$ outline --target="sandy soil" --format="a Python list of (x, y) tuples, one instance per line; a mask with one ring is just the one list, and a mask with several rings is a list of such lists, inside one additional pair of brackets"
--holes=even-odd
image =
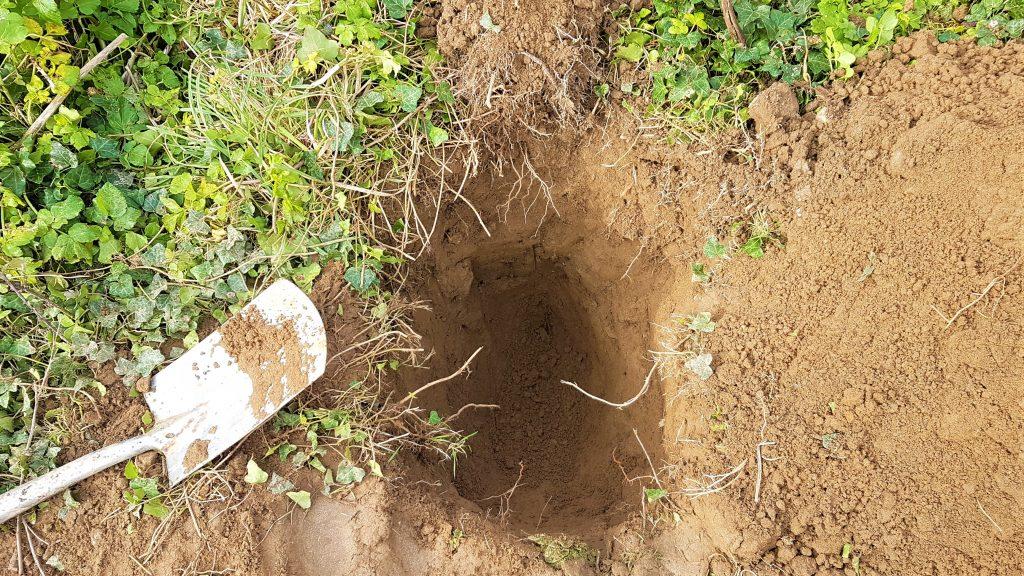
[[(926, 34), (898, 42), (891, 55), (871, 55), (859, 80), (830, 88), (801, 110), (784, 87), (774, 88), (753, 107), (752, 134), (728, 134), (710, 151), (666, 146), (619, 110), (589, 111), (581, 68), (598, 33), (597, 7), (558, 1), (535, 11), (491, 6), (495, 23), (532, 33), (491, 39), (478, 25), (482, 5), (455, 0), (434, 6), (440, 46), (460, 63), (459, 77), (497, 77), (505, 92), (480, 92), (480, 83), (462, 86), (467, 101), (512, 99), (480, 133), (522, 145), (471, 181), (465, 195), (480, 211), (486, 232), (464, 202), (444, 207), (430, 253), (412, 266), (408, 298), (428, 298), (433, 310), (413, 313), (412, 320), (434, 357), (391, 384), (401, 392), (453, 371), (482, 346), (472, 372), (416, 399), (422, 405), (452, 415), (468, 404), (498, 404), (460, 412), (459, 426), (478, 432), (456, 471), (412, 450), (390, 465), (389, 481), (368, 479), (348, 495), (321, 496), (317, 479), (282, 465), (270, 468), (315, 494), (308, 512), (243, 481), (245, 462), (275, 440), (269, 427), (247, 441), (219, 472), (208, 471), (190, 484), (197, 501), (165, 524), (124, 513), (122, 472), (109, 470), (73, 490), (82, 505), (61, 515), (57, 501), (33, 527), (48, 543), (42, 557), (57, 556), (71, 574), (552, 574), (528, 535), (559, 532), (584, 541), (599, 554), (599, 561), (570, 561), (561, 569), (574, 574), (875, 574), (1010, 574), (1024, 564), (1024, 424), (1024, 332), (1020, 266), (1023, 246), (1024, 46), (985, 48), (936, 42)], [(84, 422), (67, 455), (77, 455), (137, 430), (142, 407), (110, 381), (112, 392)], [(333, 335), (330, 356), (345, 350), (360, 329), (356, 308), (336, 270), (327, 270), (314, 293)], [(722, 239), (754, 220), (772, 222), (775, 230), (760, 260), (741, 255), (711, 261), (700, 251), (709, 234)], [(341, 357), (311, 394), (329, 394), (350, 382)], [(698, 312), (710, 313), (716, 329), (694, 336), (679, 321)], [(711, 354), (713, 375), (703, 381), (682, 364), (697, 353)], [(586, 398), (561, 379), (613, 402), (625, 402), (649, 383), (647, 392), (623, 411)], [(710, 282), (691, 281), (692, 262), (708, 264)], [(533, 110), (529, 127), (508, 122), (524, 106)], [(142, 462), (145, 474), (160, 474), (156, 457)], [(500, 75), (488, 62), (490, 52), (505, 58)], [(549, 138), (535, 137), (557, 123), (569, 126)], [(652, 502), (643, 491), (658, 486), (668, 493)], [(556, 95), (566, 85), (571, 114)], [(14, 535), (0, 534), (5, 549), (14, 550)]]

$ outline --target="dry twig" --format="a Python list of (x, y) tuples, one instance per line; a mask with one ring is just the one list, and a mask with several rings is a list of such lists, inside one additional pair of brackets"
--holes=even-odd
[(468, 373), (470, 365), (476, 356), (482, 351), (483, 347), (478, 347), (473, 353), (459, 369), (450, 375), (430, 382), (411, 392), (401, 401), (402, 403), (413, 400), (421, 393), (434, 386), (451, 380), (463, 373)]
[(738, 21), (732, 0), (721, 0), (721, 8), (726, 26), (731, 36), (736, 42), (742, 46), (746, 46), (746, 40), (740, 27)]
[[(56, 96), (47, 106), (25, 132), (20, 141), (23, 141), (32, 137), (43, 127), (48, 120), (59, 108), (71, 91), (69, 91), (61, 95)], [(106, 60), (113, 51), (129, 37), (123, 32), (99, 52), (82, 67), (79, 73), (79, 81), (84, 80), (92, 71), (96, 67)]]

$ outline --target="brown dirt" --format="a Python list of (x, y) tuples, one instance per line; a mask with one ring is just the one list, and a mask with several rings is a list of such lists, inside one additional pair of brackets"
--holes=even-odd
[[(1021, 372), (1024, 368), (1020, 263), (1024, 208), (1021, 198), (1023, 123), (1017, 111), (1024, 102), (1024, 50), (1019, 44), (999, 50), (960, 45), (938, 45), (924, 35), (898, 43), (895, 58), (867, 69), (858, 84), (841, 88), (818, 110), (828, 123), (805, 117), (797, 129), (769, 144), (771, 157), (783, 158), (802, 148), (808, 163), (790, 157), (788, 178), (766, 191), (765, 197), (784, 209), (786, 249), (763, 262), (733, 261), (711, 289), (718, 325), (711, 346), (719, 365), (711, 389), (737, 431), (720, 444), (726, 461), (751, 460), (751, 447), (763, 439), (773, 440), (759, 506), (750, 506), (752, 485), (742, 483), (734, 497), (748, 499), (748, 512), (774, 541), (762, 550), (761, 565), (786, 567), (797, 575), (849, 568), (837, 552), (850, 542), (863, 570), (885, 574), (1003, 574), (1020, 569), (1024, 480)], [(762, 435), (762, 402), (768, 418)]]
[(191, 443), (187, 449), (183, 463), (186, 470), (194, 468), (199, 464), (205, 461), (209, 458), (209, 441), (205, 440), (196, 440)]
[[(830, 88), (800, 114), (780, 86), (754, 108), (759, 134), (747, 143), (740, 135), (708, 150), (665, 147), (617, 111), (589, 119), (587, 130), (523, 143), (547, 189), (493, 172), (472, 180), (466, 195), (482, 212), (489, 236), (464, 204), (445, 207), (431, 253), (413, 265), (410, 289), (434, 307), (413, 317), (432, 356), (424, 369), (403, 374), (399, 393), (452, 373), (481, 345), (471, 373), (428, 390), (414, 401), (448, 418), (468, 404), (499, 404), (499, 409), (467, 408), (456, 421), (474, 435), (471, 454), (452, 470), (411, 451), (389, 466), (394, 484), (369, 478), (349, 495), (321, 496), (319, 480), (260, 457), (277, 438), (266, 427), (226, 460), (222, 481), (209, 472), (193, 484), (203, 502), (175, 516), (146, 554), (156, 520), (126, 515), (120, 471), (107, 471), (74, 489), (83, 504), (60, 519), (54, 504), (35, 526), (72, 574), (134, 574), (140, 557), (154, 574), (230, 570), (238, 574), (551, 574), (523, 534), (564, 532), (587, 541), (602, 553), (597, 567), (574, 561), (564, 568), (570, 574), (821, 574), (1011, 574), (1024, 564), (1024, 438), (1022, 250), (1024, 246), (1024, 116), (1024, 46), (941, 45), (922, 35), (898, 43), (891, 58), (872, 54), (860, 80)], [(349, 381), (346, 358), (334, 356), (365, 336), (356, 300), (346, 293), (339, 269), (327, 269), (313, 293), (331, 332), (332, 367), (309, 394), (329, 394)], [(757, 215), (776, 220), (785, 242), (757, 260), (738, 255), (716, 265), (709, 285), (692, 284), (689, 269), (705, 239)], [(470, 32), (484, 5), (442, 2), (438, 31), (443, 49), (474, 59), (472, 46), (516, 51), (519, 34), (501, 40)], [(663, 354), (649, 392), (622, 411), (585, 399), (558, 380), (565, 379), (615, 403), (633, 396), (643, 383), (655, 351), (710, 352), (715, 375), (702, 382)], [(241, 481), (250, 455), (315, 495), (306, 512)], [(101, 420), (70, 444), (92, 449), (109, 438), (89, 436), (99, 429), (131, 433), (139, 404), (117, 392), (100, 401)], [(570, 4), (488, 6), (491, 18), (508, 31), (542, 13), (528, 33), (543, 36)], [(675, 320), (697, 311), (711, 312), (716, 330), (694, 342)], [(738, 470), (717, 493), (691, 497), (709, 475)], [(650, 504), (641, 490), (661, 484), (670, 495)], [(475, 60), (462, 76), (495, 72), (489, 63)], [(502, 81), (522, 85), (514, 64)], [(494, 498), (517, 484), (509, 499)], [(144, 473), (159, 475), (157, 460)]]
[[(466, 105), (471, 132), (483, 140), (487, 148), (502, 153), (522, 153), (521, 140), (565, 126), (574, 126), (584, 118), (592, 97), (591, 86), (600, 62), (597, 49), (601, 41), (600, 27), (605, 7), (599, 0), (511, 1), (446, 0), (426, 8), (423, 32), (437, 38), (438, 47), (452, 67), (450, 75), (455, 93)], [(489, 30), (480, 23), (486, 14), (501, 31)]]
[(250, 402), (252, 413), (259, 421), (266, 416), (267, 405), (278, 407), (285, 398), (295, 394), (289, 388), (288, 383), (299, 383), (303, 385), (309, 381), (309, 356), (304, 349), (292, 323), (288, 321), (278, 324), (268, 322), (257, 309), (250, 309), (226, 321), (221, 331), (221, 346), (236, 359), (241, 370), (250, 376), (254, 387)]

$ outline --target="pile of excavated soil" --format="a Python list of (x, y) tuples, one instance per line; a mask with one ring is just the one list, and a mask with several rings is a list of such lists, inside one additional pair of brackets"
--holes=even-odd
[[(780, 218), (786, 246), (757, 261), (738, 256), (725, 264), (700, 301), (718, 322), (709, 344), (716, 373), (705, 391), (730, 426), (716, 442), (720, 470), (746, 461), (740, 480), (715, 498), (730, 501), (743, 514), (736, 524), (749, 541), (739, 561), (760, 571), (778, 570), (795, 575), (852, 573), (877, 574), (1008, 574), (1024, 563), (1024, 420), (1024, 324), (1021, 264), (1024, 253), (1024, 116), (1024, 47), (1016, 44), (999, 49), (937, 42), (924, 35), (898, 42), (892, 59), (867, 66), (861, 80), (838, 87), (811, 112), (796, 118), (779, 107), (766, 109), (764, 163), (782, 174), (753, 195)], [(674, 443), (675, 430), (666, 429), (666, 443)]]

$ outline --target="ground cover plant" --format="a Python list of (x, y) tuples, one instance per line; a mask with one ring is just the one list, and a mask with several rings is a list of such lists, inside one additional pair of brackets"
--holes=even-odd
[[(340, 261), (350, 287), (365, 299), (376, 320), (387, 322), (389, 293), (384, 285), (427, 229), (410, 202), (432, 159), (460, 146), (450, 90), (432, 71), (441, 59), (431, 45), (417, 38), (409, 1), (305, 3), (298, 10), (269, 3), (248, 4), (245, 15), (233, 6), (199, 7), (175, 2), (91, 1), (60, 3), (38, 0), (0, 5), (0, 70), (4, 86), (0, 103), (0, 375), (0, 490), (53, 468), (68, 414), (105, 390), (88, 367), (112, 362), (125, 384), (142, 391), (151, 373), (198, 340), (198, 322), (207, 315), (221, 321), (244, 304), (266, 279), (286, 276), (307, 290), (326, 264)], [(111, 43), (120, 44), (83, 79), (83, 64)], [(57, 98), (63, 102), (50, 117), (42, 111)], [(392, 369), (395, 364), (375, 363), (372, 370)]]
[[(613, 60), (619, 62), (620, 77), (597, 87), (599, 95), (607, 94), (613, 86), (625, 96), (624, 104), (643, 116), (658, 119), (695, 139), (702, 130), (733, 126), (747, 120), (746, 106), (759, 89), (777, 80), (808, 90), (834, 79), (851, 78), (855, 62), (872, 50), (890, 45), (894, 39), (923, 29), (934, 30), (941, 42), (973, 37), (982, 46), (1019, 37), (1024, 29), (1024, 4), (1013, 0), (984, 0), (976, 3), (957, 0), (870, 0), (859, 2), (847, 0), (792, 0), (778, 1), (738, 0), (720, 3), (716, 0), (655, 0), (652, 5), (633, 10), (623, 7), (615, 12), (618, 31), (612, 40)], [(738, 26), (731, 32), (723, 6), (733, 10)]]

